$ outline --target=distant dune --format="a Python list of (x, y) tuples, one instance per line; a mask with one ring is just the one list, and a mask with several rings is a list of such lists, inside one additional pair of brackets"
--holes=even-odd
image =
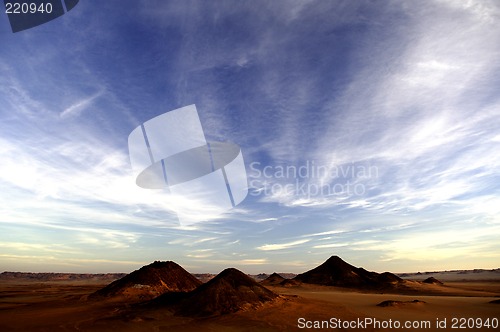
[(85, 273), (81, 274), (75, 273), (43, 273), (21, 272), (7, 272), (0, 273), (0, 280), (18, 280), (16, 281), (25, 280), (31, 281), (32, 280), (44, 282), (49, 281), (84, 281), (88, 280), (101, 281), (113, 281), (117, 279), (121, 278), (127, 275), (126, 273), (95, 273), (97, 274)]
[(431, 277), (435, 278), (443, 282), (450, 281), (489, 281), (500, 280), (500, 268), (496, 269), (489, 269), (460, 270), (442, 271), (425, 272), (409, 273), (402, 273), (396, 274), (400, 277), (404, 279), (419, 280), (424, 280)]

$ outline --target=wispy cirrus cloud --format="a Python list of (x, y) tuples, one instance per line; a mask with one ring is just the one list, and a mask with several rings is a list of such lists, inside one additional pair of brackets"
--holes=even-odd
[[(266, 269), (286, 261), (300, 271), (334, 253), (370, 262), (405, 265), (396, 250), (400, 245), (413, 261), (421, 261), (436, 249), (442, 262), (450, 259), (451, 249), (438, 248), (438, 236), (434, 240), (435, 246), (406, 245), (397, 239), (418, 243), (422, 235), (443, 226), (439, 233), (443, 238), (449, 229), (460, 229), (449, 236), (460, 237), (473, 228), (479, 229), (474, 241), (487, 241), (483, 247), (463, 240), (448, 244), (458, 253), (494, 257), (493, 235), (497, 234), (500, 160), (495, 152), (500, 149), (498, 83), (499, 7), (494, 1), (429, 1), (410, 3), (252, 1), (236, 7), (226, 2), (128, 2), (119, 8), (103, 2), (96, 11), (89, 5), (64, 23), (55, 40), (27, 33), (23, 39), (5, 35), (0, 50), (0, 160), (1, 243), (32, 244), (22, 250), (28, 256), (38, 256), (32, 251), (58, 249), (44, 246), (51, 242), (82, 250), (90, 264), (105, 247), (119, 261), (141, 262), (144, 258), (181, 259), (199, 270), (236, 264)], [(254, 194), (229, 214), (217, 218), (203, 200), (188, 200), (138, 188), (130, 176), (126, 140), (131, 130), (157, 114), (196, 102), (207, 138), (239, 143), (248, 167), (255, 160), (263, 166), (300, 166), (311, 160), (331, 172), (352, 167), (373, 167), (378, 171), (370, 176), (355, 175), (290, 177), (255, 177), (277, 190), (266, 192), (264, 186), (252, 189)], [(188, 207), (195, 218), (204, 217), (207, 223), (180, 228), (171, 207)], [(340, 189), (331, 194), (310, 194), (318, 186)], [(31, 237), (29, 241), (8, 240), (6, 234)], [(346, 186), (347, 182), (364, 190), (354, 194)], [(61, 253), (47, 251), (47, 256), (63, 258)], [(5, 249), (17, 256), (15, 245)], [(127, 15), (131, 8), (137, 15)]]
[(79, 115), (85, 110), (89, 108), (96, 99), (103, 95), (104, 91), (100, 91), (95, 94), (89, 97), (84, 98), (79, 100), (63, 110), (59, 115), (62, 119), (69, 117), (75, 117)]
[(331, 243), (329, 244), (316, 245), (312, 247), (316, 249), (333, 248), (344, 247), (349, 245), (349, 243)]
[[(367, 39), (358, 50), (363, 66), (354, 75), (348, 87), (334, 100), (329, 100), (322, 118), (332, 120), (323, 136), (311, 145), (317, 146), (313, 159), (319, 164), (334, 168), (353, 163), (365, 163), (377, 168), (378, 176), (355, 180), (366, 190), (360, 196), (346, 191), (337, 195), (304, 195), (297, 191), (276, 191), (262, 197), (262, 202), (275, 202), (293, 207), (328, 208), (335, 206), (391, 212), (402, 210), (417, 210), (449, 203), (467, 205), (462, 196), (492, 190), (491, 183), (499, 172), (499, 157), (493, 153), (499, 147), (494, 138), (497, 134), (499, 101), (490, 97), (497, 80), (492, 74), (498, 66), (496, 59), (500, 51), (497, 46), (498, 32), (492, 28), (499, 9), (492, 3), (463, 6), (445, 2), (436, 5), (432, 14), (420, 7), (412, 9), (407, 24), (400, 26), (398, 31), (380, 42), (386, 48), (370, 58), (361, 58), (376, 46)], [(307, 183), (333, 186), (338, 179), (302, 179)], [(467, 28), (456, 32), (455, 25), (458, 18), (470, 23)], [(287, 182), (279, 179), (267, 179), (270, 187), (276, 183), (284, 187)], [(300, 130), (291, 130), (290, 135), (300, 135)], [(298, 151), (300, 145), (290, 144)], [(409, 44), (404, 41), (408, 39), (414, 40)]]
[(302, 239), (304, 240), (299, 240), (286, 243), (274, 244), (267, 244), (260, 246), (255, 249), (259, 250), (266, 251), (271, 251), (287, 249), (306, 243), (310, 241), (309, 239)]

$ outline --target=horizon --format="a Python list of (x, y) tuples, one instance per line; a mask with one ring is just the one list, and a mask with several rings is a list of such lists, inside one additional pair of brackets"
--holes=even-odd
[[(0, 274), (5, 272), (10, 273), (27, 273), (66, 274), (128, 274), (141, 268), (157, 262), (166, 262), (170, 260), (157, 260), (143, 265), (127, 272), (123, 271), (99, 272), (80, 272), (58, 271), (1, 271)], [(390, 272), (397, 275), (402, 274), (432, 273), (447, 272), (466, 271), (483, 270), (485, 271), (500, 270), (500, 266), (495, 268), (454, 269), (427, 271), (403, 271), (371, 270), (367, 270), (379, 273)], [(239, 270), (249, 275), (267, 274), (270, 275), (274, 273), (281, 273), (285, 274), (287, 273), (298, 274), (306, 272), (322, 264), (335, 255), (332, 255), (324, 261), (303, 271), (275, 271), (271, 272), (267, 271), (252, 273), (247, 272), (244, 268), (237, 268)], [(203, 271), (191, 271), (178, 262), (174, 262), (192, 274), (207, 274), (216, 275), (229, 268), (236, 268), (232, 266), (228, 266), (217, 272)], [(344, 260), (341, 256), (339, 258), (350, 265), (349, 261)], [(355, 267), (364, 268), (363, 266), (358, 266), (351, 264)]]
[[(216, 273), (230, 266), (251, 274), (277, 270), (306, 271), (335, 255), (373, 272), (497, 269), (500, 258), (500, 83), (498, 74), (500, 51), (500, 3), (493, 1), (470, 2), (426, 0), (417, 2), (287, 1), (216, 2), (128, 1), (81, 1), (63, 16), (30, 29), (12, 33), (7, 15), (0, 15), (0, 81), (0, 267), (4, 271), (99, 273), (134, 270), (158, 259), (173, 260), (192, 273)], [(144, 189), (138, 186), (130, 162), (128, 139), (134, 128), (144, 128), (142, 124), (164, 113), (195, 104), (205, 140), (231, 142), (240, 147), (248, 181), (248, 196), (236, 205), (226, 176), (225, 181), (233, 207), (220, 214), (207, 197), (187, 199), (166, 189)], [(190, 211), (198, 221), (184, 225), (178, 210)]]

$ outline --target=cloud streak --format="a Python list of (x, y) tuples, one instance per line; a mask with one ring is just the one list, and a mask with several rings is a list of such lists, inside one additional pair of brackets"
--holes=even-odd
[(306, 243), (310, 241), (309, 239), (302, 239), (304, 240), (299, 240), (291, 242), (278, 244), (267, 244), (257, 247), (258, 250), (267, 251), (271, 251), (287, 249)]
[(76, 117), (80, 115), (80, 114), (91, 106), (96, 99), (103, 95), (104, 91), (101, 91), (89, 97), (80, 100), (76, 102), (70, 106), (64, 109), (59, 115), (62, 119), (70, 117)]

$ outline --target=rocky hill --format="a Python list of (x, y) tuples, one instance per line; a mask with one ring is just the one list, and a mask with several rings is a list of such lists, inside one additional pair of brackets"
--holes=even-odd
[(193, 290), (203, 283), (174, 262), (170, 261), (163, 262), (157, 261), (133, 272), (97, 291), (90, 296), (90, 298), (103, 297), (109, 298), (112, 297), (124, 297), (133, 299), (144, 300), (151, 299), (167, 292), (188, 292)]
[(269, 276), (265, 279), (260, 282), (263, 285), (267, 286), (271, 286), (278, 285), (286, 279), (282, 277), (282, 276), (275, 272)]
[(181, 300), (176, 313), (180, 315), (189, 316), (210, 316), (230, 313), (246, 309), (260, 306), (279, 297), (278, 295), (261, 285), (244, 273), (234, 268), (228, 268), (206, 283), (200, 286), (185, 298)]
[(375, 272), (371, 272), (347, 263), (337, 256), (332, 256), (325, 262), (319, 266), (302, 274), (297, 275), (294, 280), (305, 283), (322, 285), (366, 289), (376, 289), (392, 287), (403, 281), (402, 279), (391, 273), (387, 272), (380, 274)]

